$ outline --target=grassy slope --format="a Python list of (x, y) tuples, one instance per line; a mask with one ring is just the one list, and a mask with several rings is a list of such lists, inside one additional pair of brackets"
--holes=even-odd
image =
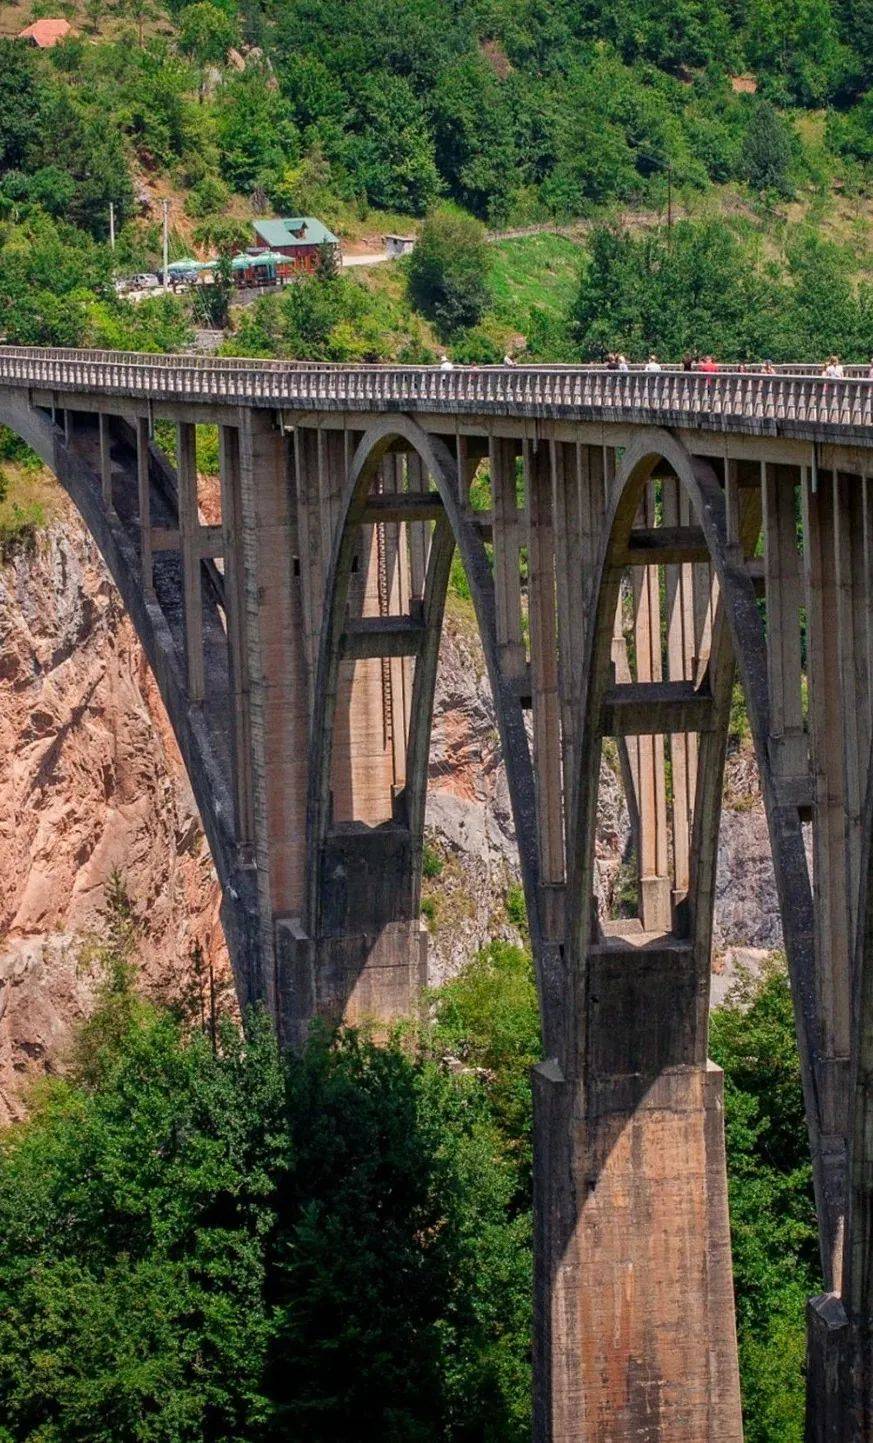
[(578, 243), (562, 235), (545, 233), (494, 243), (491, 249), (492, 262), (489, 277), (493, 300), (491, 311), (497, 321), (514, 329), (523, 330), (532, 307), (539, 307), (557, 319), (566, 312), (577, 290), (582, 248)]

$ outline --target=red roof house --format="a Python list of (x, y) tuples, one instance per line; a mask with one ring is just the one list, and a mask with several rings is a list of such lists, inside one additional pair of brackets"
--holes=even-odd
[(19, 33), (18, 38), (39, 48), (50, 48), (65, 39), (75, 34), (73, 28), (65, 18), (44, 18), (34, 22)]

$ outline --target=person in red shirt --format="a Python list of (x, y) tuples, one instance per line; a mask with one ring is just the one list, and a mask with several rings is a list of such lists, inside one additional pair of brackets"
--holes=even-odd
[(711, 355), (705, 355), (699, 363), (698, 370), (703, 373), (712, 374), (718, 373), (720, 369), (719, 365)]

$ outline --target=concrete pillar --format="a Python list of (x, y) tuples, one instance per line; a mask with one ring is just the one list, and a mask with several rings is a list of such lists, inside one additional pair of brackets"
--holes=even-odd
[[(250, 755), (251, 810), (265, 972), (258, 990), (275, 1016), (280, 1012), (274, 962), (274, 920), (277, 915), (300, 915), (305, 899), (306, 856), (305, 827), (308, 780), (308, 680), (304, 649), (304, 631), (295, 558), (299, 553), (296, 535), (296, 511), (292, 505), (288, 442), (270, 412), (241, 412), (238, 456), (234, 456), (225, 490), (226, 504), (238, 486), (242, 548), (231, 567), (244, 613), (243, 637)], [(233, 448), (225, 446), (225, 457), (230, 461)]]
[(741, 1443), (742, 1431), (734, 1317), (723, 1129), (722, 1073), (697, 1057), (699, 973), (689, 944), (674, 942), (648, 950), (602, 944), (589, 949), (585, 1052), (578, 1076), (566, 1076), (554, 1059), (535, 1070), (535, 1443)]
[[(370, 1020), (383, 1023), (413, 1013), (425, 980), (426, 933), (419, 918), (414, 873), (418, 858), (403, 806), (409, 694), (408, 662), (385, 656), (340, 661), (335, 709), (331, 720), (331, 806), (326, 835), (318, 839), (319, 856), (306, 858), (306, 868), (318, 868), (319, 890), (290, 915), (276, 915), (276, 936), (283, 1033), (292, 1046), (301, 1044), (313, 1014), (354, 1023)], [(299, 427), (295, 437), (295, 490), (301, 548), (309, 547), (303, 562), (307, 644), (314, 670), (330, 600), (326, 591), (345, 487), (348, 449), (343, 431)], [(358, 527), (346, 611), (349, 618), (407, 615), (410, 604), (410, 571), (406, 537), (399, 523), (378, 523)], [(401, 489), (403, 457), (386, 456), (373, 487), (385, 492)]]

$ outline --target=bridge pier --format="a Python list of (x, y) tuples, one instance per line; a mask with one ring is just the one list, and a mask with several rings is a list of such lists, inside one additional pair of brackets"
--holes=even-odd
[[(711, 1064), (692, 1064), (687, 1018), (677, 1021), (672, 1004), (688, 1003), (687, 979), (672, 987), (664, 973), (675, 970), (676, 956), (653, 953), (638, 959), (639, 975), (631, 980), (620, 954), (601, 959), (589, 1043), (588, 1079), (564, 1078), (556, 1061), (535, 1069), (535, 1443), (742, 1443), (742, 1425), (736, 1349), (723, 1127), (722, 1073)], [(636, 1009), (636, 1027), (627, 1028), (627, 1005)]]

